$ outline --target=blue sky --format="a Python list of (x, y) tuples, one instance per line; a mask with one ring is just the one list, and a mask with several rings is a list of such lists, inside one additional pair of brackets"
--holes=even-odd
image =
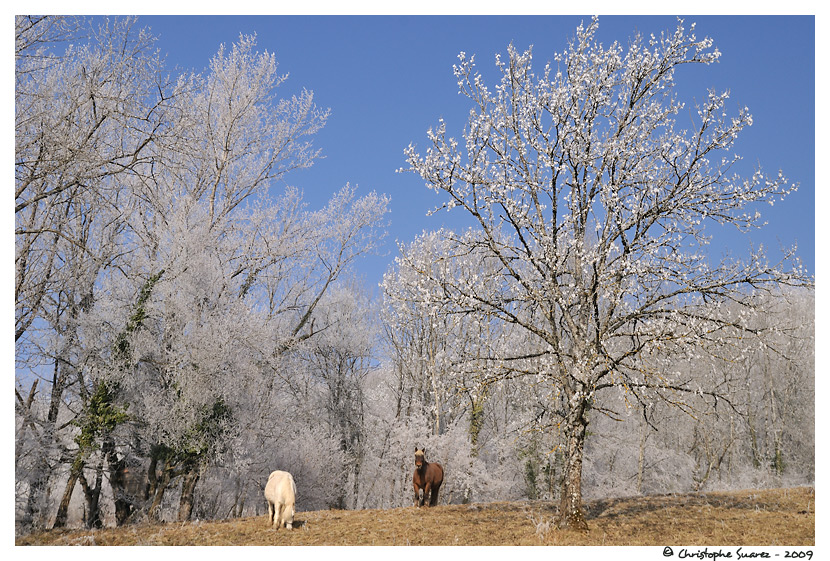
[[(442, 200), (417, 175), (395, 171), (405, 165), (403, 150), (410, 142), (426, 149), (426, 131), (443, 117), (452, 135), (460, 138), (470, 106), (459, 94), (452, 71), (458, 52), (475, 53), (479, 68), (492, 76), (494, 54), (505, 52), (509, 42), (522, 50), (533, 44), (534, 62), (539, 68), (565, 49), (577, 26), (589, 16), (141, 16), (138, 23), (151, 28), (169, 65), (198, 71), (204, 69), (221, 44), (231, 45), (241, 34), (257, 34), (258, 49), (276, 53), (280, 72), (289, 72), (289, 79), (281, 88), (286, 97), (304, 88), (314, 91), (317, 104), (332, 110), (329, 122), (314, 140), (326, 157), (312, 168), (287, 175), (286, 182), (302, 189), (312, 208), (318, 208), (347, 181), (363, 192), (376, 191), (391, 195), (391, 223), (384, 254), (358, 262), (358, 273), (373, 290), (397, 253), (395, 239), (406, 243), (423, 231), (459, 224), (460, 213), (441, 213), (430, 218), (425, 215)], [(710, 35), (723, 55), (718, 65), (683, 67), (676, 76), (681, 95), (691, 107), (694, 98), (703, 99), (709, 87), (731, 90), (730, 110), (748, 105), (755, 122), (738, 140), (737, 152), (743, 156), (748, 169), (758, 163), (769, 173), (782, 169), (789, 179), (800, 184), (799, 191), (780, 203), (760, 209), (769, 226), (744, 238), (720, 231), (711, 248), (715, 261), (726, 246), (736, 255), (743, 255), (750, 244), (764, 244), (772, 258), (780, 247), (798, 244), (800, 257), (811, 274), (815, 269), (815, 19), (811, 16), (682, 16), (686, 24), (697, 22), (697, 36)], [(600, 16), (599, 40), (606, 45), (618, 39), (624, 46), (637, 30), (646, 35), (676, 28), (676, 16)]]

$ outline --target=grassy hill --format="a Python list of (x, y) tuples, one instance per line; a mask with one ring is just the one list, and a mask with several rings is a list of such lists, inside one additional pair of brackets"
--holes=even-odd
[(293, 531), (269, 529), (266, 516), (211, 522), (176, 523), (151, 525), (145, 524), (98, 530), (64, 530), (39, 533), (17, 538), (16, 545), (441, 545), (635, 545), (810, 546), (815, 544), (815, 488), (801, 488), (625, 498), (593, 501), (585, 505), (590, 530), (586, 533), (557, 530), (553, 523), (557, 505), (544, 501), (491, 503), (441, 506), (430, 509), (409, 507), (383, 510), (297, 512)]

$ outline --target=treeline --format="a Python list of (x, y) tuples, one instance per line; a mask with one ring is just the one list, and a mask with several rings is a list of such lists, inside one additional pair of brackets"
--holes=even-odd
[[(339, 316), (326, 333), (283, 357), (279, 373), (255, 370), (223, 378), (227, 409), (199, 410), (214, 427), (208, 432), (199, 425), (204, 448), (210, 450), (189, 478), (184, 460), (165, 455), (161, 467), (155, 439), (147, 438), (146, 417), (126, 414), (103, 441), (91, 445), (76, 490), (74, 523), (131, 523), (151, 516), (158, 520), (211, 519), (264, 514), (262, 488), (270, 470), (281, 467), (296, 475), (299, 510), (385, 508), (411, 505), (412, 452), (416, 443), (427, 447), (428, 458), (443, 463), (447, 474), (442, 492), (442, 503), (560, 498), (564, 447), (555, 426), (560, 413), (551, 409), (544, 376), (520, 373), (475, 387), (470, 378), (489, 374), (451, 356), (462, 349), (490, 344), (520, 344), (505, 334), (490, 333), (490, 339), (462, 324), (439, 324), (423, 316), (419, 325), (431, 327), (416, 334), (418, 322), (406, 323), (414, 332), (391, 334), (387, 304), (382, 315), (361, 291), (343, 289), (321, 306), (320, 315)], [(622, 392), (605, 396), (594, 405), (584, 471), (584, 492), (590, 498), (628, 495), (809, 484), (815, 480), (813, 324), (814, 299), (810, 292), (766, 298), (759, 312), (782, 329), (776, 345), (749, 347), (740, 355), (677, 364), (677, 368), (702, 385), (720, 385), (724, 399), (713, 405), (703, 396), (683, 410), (659, 401), (647, 409), (633, 405)], [(67, 422), (50, 447), (42, 447), (47, 408), (39, 394), (29, 402), (27, 415), (17, 414), (16, 478), (18, 522), (39, 519), (49, 527), (67, 488), (83, 429), (78, 427), (72, 409), (84, 406), (69, 388), (61, 418)], [(138, 400), (154, 400), (136, 385), (134, 394), (120, 388), (119, 402), (127, 413), (139, 410)], [(434, 352), (413, 352), (404, 357), (394, 354), (401, 337), (413, 337), (405, 349), (432, 348)], [(98, 492), (98, 519), (90, 518), (89, 492)], [(44, 493), (34, 502), (31, 484), (45, 479)], [(179, 424), (169, 419), (153, 431), (166, 432)], [(377, 354), (379, 337), (387, 352)]]

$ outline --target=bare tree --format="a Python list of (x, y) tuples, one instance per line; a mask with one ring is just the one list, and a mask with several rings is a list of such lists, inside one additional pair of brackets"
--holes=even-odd
[(490, 375), (495, 357), (501, 355), (495, 346), (508, 344), (503, 325), (492, 321), (486, 312), (478, 313), (459, 309), (446, 300), (442, 284), (432, 279), (453, 277), (487, 269), (488, 264), (476, 254), (457, 254), (452, 243), (447, 243), (444, 231), (422, 234), (407, 246), (400, 245), (401, 254), (395, 261), (395, 266), (386, 273), (382, 283), (384, 304), (382, 314), (387, 351), (397, 374), (396, 407), (397, 415), (411, 414), (418, 405), (433, 418), (432, 435), (441, 434), (462, 415), (468, 415), (471, 441), (475, 445), (480, 432), (484, 405), (496, 376)]
[(178, 519), (191, 518), (195, 489), (203, 471), (223, 453), (238, 433), (240, 409), (250, 405), (250, 385), (257, 379), (262, 389), (253, 395), (266, 396), (282, 371), (282, 355), (327, 327), (314, 319), (315, 308), (355, 259), (374, 248), (388, 200), (373, 193), (360, 198), (350, 185), (336, 193), (324, 210), (304, 211), (299, 191), (289, 187), (283, 197), (272, 197), (268, 189), (289, 171), (311, 165), (319, 155), (308, 139), (324, 124), (327, 113), (315, 107), (311, 91), (284, 101), (273, 92), (282, 82), (273, 54), (256, 52), (254, 37), (241, 37), (238, 43), (216, 55), (206, 76), (190, 76), (179, 81), (170, 102), (176, 106), (180, 120), (175, 135), (158, 142), (152, 169), (133, 184), (145, 207), (129, 217), (135, 251), (127, 275), (113, 275), (114, 294), (137, 293), (145, 280), (164, 271), (147, 305), (147, 320), (129, 338), (131, 368), (110, 373), (124, 389), (133, 411), (141, 411), (141, 432), (151, 455), (149, 477), (153, 493), (148, 515), (158, 519), (166, 488), (182, 481)]
[(89, 257), (105, 264), (112, 256), (98, 254), (94, 243), (86, 244), (79, 227), (89, 227), (96, 206), (106, 210), (117, 204), (119, 182), (109, 181), (115, 176), (127, 175), (149, 157), (149, 147), (161, 125), (157, 104), (162, 101), (152, 96), (160, 61), (151, 50), (152, 41), (145, 31), (133, 29), (134, 19), (125, 19), (105, 23), (98, 31), (94, 41), (81, 46), (66, 46), (66, 52), (58, 56), (45, 46), (55, 47), (40, 31), (44, 28), (63, 30), (60, 17), (50, 26), (51, 18), (38, 19), (35, 25), (30, 17), (19, 16), (16, 20), (17, 39), (15, 105), (15, 190), (16, 342), (40, 314), (45, 298), (59, 289), (61, 280), (57, 273), (64, 247), (75, 245)]
[[(102, 270), (123, 264), (124, 248), (119, 246), (129, 205), (125, 196), (127, 179), (149, 155), (149, 147), (164, 122), (157, 104), (159, 58), (151, 51), (152, 40), (145, 32), (134, 28), (134, 17), (104, 22), (98, 29), (86, 31), (80, 19), (48, 16), (17, 16), (15, 22), (16, 37), (15, 92), (15, 333), (17, 365), (35, 375), (43, 375), (42, 364), (53, 363), (50, 385), (41, 386), (41, 392), (50, 392), (48, 411), (37, 423), (46, 450), (58, 444), (59, 434), (68, 432), (66, 419), (58, 426), (58, 416), (66, 412), (64, 401), (84, 400), (92, 388), (85, 379), (78, 344), (77, 321), (94, 302), (95, 283)], [(35, 471), (29, 502), (36, 497), (45, 479)]]
[(578, 29), (566, 52), (536, 75), (531, 68), (531, 51), (519, 52), (510, 45), (507, 60), (495, 57), (502, 80), (491, 90), (474, 67), (474, 59), (461, 52), (455, 71), (461, 93), (469, 98), (473, 106), (461, 143), (448, 135), (445, 122), (429, 132), (430, 146), (422, 157), (412, 145), (405, 151), (410, 170), (422, 176), (430, 188), (447, 195), (446, 208), (459, 207), (474, 220), (477, 228), (461, 235), (446, 232), (455, 254), (475, 253), (496, 265), (492, 274), (477, 272), (447, 278), (426, 270), (443, 287), (444, 297), (470, 313), (483, 311), (526, 332), (536, 340), (538, 372), (545, 374), (561, 414), (565, 461), (560, 517), (561, 527), (586, 528), (581, 508), (583, 455), (590, 413), (598, 390), (620, 388), (633, 404), (660, 398), (682, 403), (682, 394), (716, 397), (718, 387), (704, 387), (662, 368), (673, 353), (695, 360), (695, 353), (709, 344), (740, 344), (739, 336), (723, 339), (750, 327), (747, 316), (722, 314), (712, 302), (737, 302), (751, 310), (754, 290), (808, 282), (802, 269), (784, 270), (784, 264), (770, 265), (759, 250), (746, 261), (707, 259), (703, 225), (708, 221), (745, 229), (761, 224), (752, 204), (779, 199), (794, 189), (781, 175), (768, 177), (758, 169), (746, 180), (732, 172), (739, 159), (731, 150), (740, 131), (753, 122), (747, 108), (739, 109), (736, 117), (726, 117), (727, 94), (712, 91), (696, 109), (691, 127), (681, 130), (674, 119), (683, 109), (674, 92), (676, 70), (686, 64), (712, 64), (720, 55), (708, 38), (699, 40), (680, 23), (675, 32), (648, 39), (637, 34), (626, 51), (617, 42), (607, 47), (596, 43), (597, 18)]
[[(156, 514), (168, 486), (182, 480), (179, 517), (189, 519), (194, 503), (194, 491), (205, 468), (234, 438), (241, 387), (259, 377), (274, 379), (282, 355), (325, 328), (314, 316), (315, 308), (357, 258), (374, 249), (382, 231), (389, 198), (372, 193), (358, 198), (356, 188), (346, 185), (322, 210), (306, 211), (299, 190), (288, 187), (283, 197), (272, 198), (270, 189), (290, 171), (309, 166), (321, 155), (310, 139), (325, 123), (328, 112), (317, 107), (309, 90), (284, 100), (275, 94), (285, 77), (278, 74), (274, 54), (256, 52), (254, 37), (242, 37), (230, 49), (221, 48), (205, 74), (182, 74), (168, 84), (151, 36), (131, 18), (106, 22), (86, 40), (59, 52), (57, 42), (76, 30), (60, 18), (19, 17), (16, 21), (16, 339), (18, 367), (42, 377), (44, 361), (54, 361), (52, 383), (17, 389), (17, 409), (23, 426), (18, 457), (33, 470), (28, 477), (29, 512), (54, 483), (64, 480), (55, 525), (66, 524), (72, 491), (80, 481), (90, 508), (88, 523), (97, 524), (104, 470), (115, 495), (118, 523), (125, 522), (136, 505), (125, 503), (127, 459), (148, 469), (147, 506)], [(45, 408), (36, 394), (52, 391)], [(33, 454), (22, 445), (37, 439)], [(252, 350), (247, 335), (262, 345)]]

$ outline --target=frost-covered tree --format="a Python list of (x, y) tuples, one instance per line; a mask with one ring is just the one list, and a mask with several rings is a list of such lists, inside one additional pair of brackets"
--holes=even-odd
[[(444, 230), (422, 234), (409, 244), (399, 246), (401, 252), (381, 283), (383, 294), (384, 347), (387, 353), (386, 384), (397, 424), (405, 418), (411, 426), (424, 419), (430, 429), (414, 437), (417, 442), (445, 455), (440, 460), (453, 468), (456, 476), (446, 489), (445, 500), (465, 502), (521, 496), (517, 476), (525, 460), (536, 465), (537, 459), (522, 458), (531, 446), (538, 453), (542, 445), (529, 444), (539, 442), (539, 419), (543, 417), (544, 391), (539, 392), (534, 366), (538, 356), (527, 336), (485, 311), (462, 308), (445, 297), (442, 279), (467, 277), (473, 272), (483, 277), (493, 273), (493, 265), (479, 251), (458, 252)], [(511, 351), (525, 348), (523, 357)]]
[[(310, 91), (286, 101), (275, 97), (275, 89), (282, 81), (272, 54), (255, 52), (252, 37), (244, 37), (228, 51), (220, 49), (206, 74), (179, 79), (172, 102), (180, 113), (180, 126), (167, 144), (160, 142), (152, 171), (133, 187), (149, 204), (129, 217), (136, 249), (128, 272), (114, 272), (109, 293), (126, 302), (154, 278), (141, 323), (124, 341), (129, 351), (126, 367), (118, 365), (119, 357), (109, 357), (101, 371), (124, 390), (124, 400), (135, 412), (150, 460), (150, 516), (157, 519), (166, 488), (181, 475), (180, 521), (191, 518), (195, 485), (208, 465), (216, 462), (243, 425), (237, 417), (255, 395), (279, 382), (285, 353), (329, 327), (315, 315), (316, 308), (351, 263), (375, 245), (388, 199), (372, 193), (359, 198), (349, 185), (337, 192), (326, 207), (315, 212), (304, 209), (297, 189), (289, 188), (282, 197), (272, 197), (269, 188), (290, 170), (310, 165), (319, 153), (307, 139), (325, 123), (326, 113), (316, 108)], [(98, 303), (102, 321), (111, 322), (107, 307), (124, 308), (103, 294)]]
[[(124, 202), (122, 185), (113, 178), (130, 176), (138, 165), (148, 161), (151, 141), (160, 133), (162, 109), (155, 104), (161, 101), (151, 93), (157, 87), (160, 64), (147, 31), (133, 29), (134, 18), (107, 22), (95, 31), (95, 40), (84, 42), (76, 21), (65, 18), (17, 16), (15, 20), (15, 313), (15, 342), (19, 341), (36, 318), (49, 313), (43, 310), (50, 296), (62, 288), (65, 251), (72, 248), (85, 258), (103, 265), (114, 257), (97, 247), (106, 241), (106, 233), (87, 240), (85, 230), (112, 223), (111, 217), (95, 218)], [(81, 41), (80, 45), (67, 43), (71, 39)]]
[(421, 175), (429, 187), (447, 196), (446, 209), (462, 209), (477, 225), (471, 232), (447, 235), (453, 254), (475, 253), (494, 266), (459, 276), (441, 276), (433, 269), (421, 270), (440, 284), (445, 298), (461, 311), (485, 313), (525, 331), (537, 357), (536, 371), (548, 381), (553, 408), (559, 410), (565, 461), (560, 514), (561, 526), (586, 527), (581, 508), (583, 459), (590, 412), (600, 390), (621, 390), (634, 407), (661, 399), (682, 405), (685, 396), (716, 396), (719, 387), (699, 384), (668, 368), (675, 354), (693, 362), (709, 343), (740, 345), (739, 331), (752, 328), (749, 314), (722, 314), (717, 303), (734, 302), (751, 311), (756, 292), (786, 284), (807, 284), (806, 274), (797, 266), (786, 270), (791, 251), (780, 264), (770, 264), (759, 249), (746, 260), (707, 257), (704, 225), (714, 223), (744, 230), (761, 225), (754, 204), (774, 202), (794, 189), (781, 174), (768, 176), (759, 169), (744, 179), (734, 171), (740, 159), (732, 150), (739, 133), (753, 121), (746, 107), (728, 116), (728, 94), (711, 91), (695, 108), (691, 124), (681, 127), (676, 118), (688, 112), (675, 93), (675, 76), (682, 65), (715, 63), (720, 55), (709, 38), (699, 39), (680, 22), (674, 32), (655, 37), (635, 36), (626, 49), (616, 42), (606, 47), (596, 42), (597, 18), (578, 29), (567, 50), (537, 73), (533, 71), (531, 50), (520, 52), (510, 45), (507, 58), (495, 57), (501, 80), (491, 89), (476, 70), (473, 57), (461, 52), (455, 72), (460, 92), (473, 104), (461, 142), (450, 136), (445, 122), (428, 132), (429, 146), (422, 155), (412, 144), (406, 151), (408, 170)]
[[(714, 402), (705, 396), (685, 397), (682, 409), (669, 403), (653, 402), (644, 407), (631, 408), (620, 417), (601, 416), (592, 420), (586, 456), (586, 494), (593, 497), (617, 494), (684, 492), (719, 489), (776, 487), (811, 484), (814, 480), (814, 408), (813, 291), (797, 289), (759, 295), (755, 328), (764, 328), (762, 338), (743, 331), (743, 345), (721, 346), (721, 352), (698, 357), (695, 361), (675, 360), (672, 368), (699, 385), (718, 385), (718, 392), (726, 398)], [(598, 400), (594, 408), (622, 411), (623, 392), (605, 393)], [(775, 333), (766, 329), (776, 323)]]
[[(437, 262), (445, 251), (439, 236), (426, 234), (417, 239), (407, 248), (401, 248), (403, 256), (397, 259), (399, 265), (385, 274), (382, 284), (384, 304), (382, 311), (386, 351), (395, 373), (394, 396), (396, 417), (422, 413), (431, 419), (431, 434), (438, 435), (445, 431), (453, 416), (451, 400), (453, 396), (452, 363), (451, 354), (457, 342), (453, 333), (457, 322), (446, 313), (446, 306), (440, 295), (440, 287), (418, 271), (442, 265)], [(405, 259), (406, 265), (399, 264)]]
[(293, 353), (291, 374), (280, 376), (284, 383), (284, 392), (292, 398), (285, 412), (286, 416), (324, 434), (327, 440), (335, 443), (337, 453), (343, 458), (343, 466), (329, 465), (330, 470), (343, 474), (331, 486), (335, 492), (334, 497), (325, 506), (340, 508), (354, 507), (355, 489), (360, 478), (366, 444), (365, 415), (366, 396), (365, 379), (376, 368), (375, 345), (377, 328), (376, 307), (355, 280), (332, 288), (315, 310), (312, 320), (320, 330), (318, 334), (297, 346)]
[[(38, 498), (59, 476), (67, 425), (65, 402), (88, 400), (93, 393), (81, 365), (85, 359), (78, 347), (77, 320), (93, 303), (98, 275), (108, 268), (123, 265), (126, 253), (120, 244), (130, 203), (126, 186), (138, 167), (149, 160), (151, 144), (170, 122), (155, 93), (161, 86), (160, 59), (152, 49), (152, 40), (146, 32), (134, 28), (134, 17), (105, 22), (87, 37), (80, 19), (48, 16), (16, 16), (15, 21), (15, 325), (16, 363), (18, 370), (45, 377), (48, 382), (40, 385), (38, 392), (48, 400), (44, 414), (28, 423), (26, 432), (39, 441), (36, 453), (41, 458), (30, 465), (28, 502), (24, 519), (37, 518), (36, 524), (45, 524), (45, 511), (49, 505)], [(96, 486), (88, 486), (90, 503), (95, 503)], [(27, 398), (35, 398), (35, 385)], [(24, 404), (18, 391), (18, 405)]]
[(474, 253), (459, 256), (448, 242), (444, 231), (423, 234), (407, 246), (402, 245), (394, 266), (385, 274), (382, 284), (384, 305), (382, 311), (386, 349), (396, 374), (395, 406), (397, 415), (409, 415), (419, 408), (432, 418), (432, 435), (440, 435), (462, 415), (467, 415), (470, 423), (470, 436), (474, 446), (481, 427), (481, 415), (490, 388), (483, 364), (492, 365), (492, 358), (500, 353), (492, 347), (506, 342), (502, 336), (503, 326), (486, 313), (477, 314), (461, 312), (445, 299), (442, 285), (434, 278), (454, 278), (473, 270), (481, 271), (488, 265)]
[[(52, 505), (48, 495), (60, 486), (55, 526), (66, 524), (69, 502), (79, 482), (87, 501), (87, 524), (99, 524), (103, 481), (111, 487), (117, 524), (136, 514), (161, 518), (171, 495), (164, 492), (180, 482), (178, 518), (189, 519), (195, 504), (195, 489), (206, 470), (239, 451), (236, 440), (245, 428), (265, 429), (256, 419), (273, 415), (270, 388), (278, 385), (289, 355), (330, 327), (316, 309), (360, 256), (373, 250), (382, 235), (388, 197), (371, 193), (359, 196), (355, 187), (345, 186), (320, 210), (307, 210), (299, 190), (289, 186), (282, 194), (274, 187), (288, 172), (311, 165), (320, 153), (310, 140), (328, 118), (308, 90), (283, 100), (276, 92), (282, 81), (273, 54), (256, 52), (254, 37), (242, 37), (230, 49), (221, 48), (203, 74), (183, 74), (166, 83), (148, 31), (135, 28), (133, 19), (105, 23), (97, 35), (55, 55), (47, 37), (62, 37), (60, 24), (42, 33), (51, 19), (18, 17), (16, 254), (17, 370), (35, 378), (54, 363), (51, 383), (15, 388), (21, 434), (18, 439), (18, 502), (27, 526), (35, 517), (45, 527)], [(144, 475), (143, 485), (136, 485), (136, 472)]]

